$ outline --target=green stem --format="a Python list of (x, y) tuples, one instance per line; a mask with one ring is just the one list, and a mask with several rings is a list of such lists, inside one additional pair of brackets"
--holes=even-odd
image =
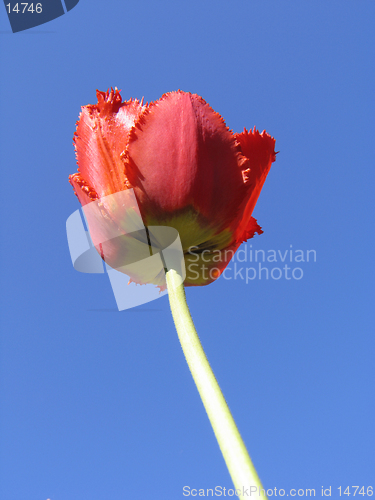
[(267, 498), (263, 487), (232, 416), (205, 354), (191, 317), (187, 303), (183, 284), (181, 284), (181, 278), (175, 270), (171, 269), (166, 274), (169, 297), (171, 309), (176, 328), (185, 357), (205, 408), (235, 487), (239, 498), (243, 498), (243, 487), (259, 498)]

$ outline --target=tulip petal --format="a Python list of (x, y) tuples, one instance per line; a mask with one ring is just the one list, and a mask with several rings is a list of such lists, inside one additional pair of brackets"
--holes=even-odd
[(251, 215), (271, 166), (272, 162), (276, 160), (275, 145), (275, 139), (264, 131), (261, 133), (255, 129), (248, 131), (244, 128), (244, 132), (234, 135), (241, 149), (242, 154), (248, 159), (248, 168), (243, 171), (244, 182), (248, 189), (248, 195), (241, 209), (242, 216), (238, 225), (237, 236), (238, 241), (242, 242), (253, 236), (255, 232), (261, 234), (258, 229), (263, 232)]
[(123, 103), (119, 91), (111, 89), (111, 91), (103, 92), (97, 91), (98, 104), (83, 106), (78, 123), (74, 139), (77, 161), (81, 176), (97, 193), (101, 197), (126, 189), (128, 185), (120, 155), (126, 146), (129, 132), (143, 110), (143, 106), (136, 100), (130, 100)]
[(246, 192), (239, 164), (241, 157), (233, 135), (226, 126), (224, 120), (198, 95), (180, 91), (169, 93), (150, 105), (130, 133), (129, 143), (123, 156), (126, 174), (136, 194), (147, 220), (147, 213), (164, 221), (168, 215), (189, 207), (205, 218), (211, 227), (220, 230), (236, 217), (239, 206)]
[(69, 176), (69, 181), (73, 187), (74, 191), (80, 202), (82, 206), (83, 206), (99, 198), (95, 190), (89, 186), (87, 182), (82, 178), (80, 174), (76, 173)]
[(253, 238), (255, 234), (259, 235), (263, 233), (262, 229), (257, 222), (257, 221), (254, 217), (250, 217), (250, 218), (244, 230), (241, 235), (241, 238), (236, 240), (239, 243), (245, 242), (249, 239)]

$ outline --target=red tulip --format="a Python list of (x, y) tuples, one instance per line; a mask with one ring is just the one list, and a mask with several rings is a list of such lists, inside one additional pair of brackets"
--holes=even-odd
[[(82, 205), (130, 188), (134, 190), (145, 226), (171, 226), (179, 232), (184, 254), (186, 272), (185, 285), (206, 285), (218, 278), (241, 243), (263, 231), (251, 215), (272, 163), (275, 159), (275, 140), (264, 131), (260, 134), (256, 129), (234, 134), (227, 128), (223, 119), (198, 95), (180, 91), (164, 94), (159, 100), (148, 105), (136, 100), (122, 101), (119, 91), (97, 92), (98, 104), (83, 106), (74, 139), (79, 172), (70, 176), (70, 181)], [(120, 266), (122, 261), (137, 253), (137, 244), (131, 244), (138, 238), (129, 237), (111, 239), (104, 250), (103, 244), (97, 246), (104, 260), (113, 267)], [(105, 198), (100, 208), (109, 224), (123, 229), (127, 216), (120, 203), (106, 202)], [(106, 231), (99, 223), (97, 227), (90, 227), (90, 232), (102, 233)], [(151, 280), (160, 286), (164, 285), (164, 276)], [(143, 282), (142, 276), (134, 276), (133, 281)]]

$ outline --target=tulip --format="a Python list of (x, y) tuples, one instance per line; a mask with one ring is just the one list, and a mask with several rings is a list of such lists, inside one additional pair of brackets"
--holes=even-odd
[[(152, 255), (155, 247), (161, 251), (172, 242), (167, 239), (177, 233), (180, 239), (184, 264), (184, 273), (175, 266), (166, 266), (157, 274), (138, 267), (131, 278), (138, 283), (154, 283), (162, 288), (167, 285), (172, 313), (183, 351), (237, 491), (245, 487), (258, 492), (261, 498), (267, 497), (202, 347), (188, 308), (183, 285), (191, 286), (209, 284), (218, 278), (241, 243), (263, 232), (252, 213), (275, 156), (275, 140), (264, 131), (260, 133), (255, 129), (234, 134), (227, 128), (223, 119), (198, 95), (180, 91), (164, 94), (159, 100), (148, 105), (133, 99), (123, 102), (117, 89), (105, 92), (97, 92), (98, 104), (83, 106), (74, 139), (79, 172), (70, 176), (70, 181), (81, 204), (94, 208), (87, 212), (90, 234), (97, 249), (108, 264), (120, 270), (137, 261), (141, 255)], [(164, 228), (165, 242), (156, 229)]]
[[(82, 206), (96, 200), (103, 200), (102, 209), (109, 224), (124, 227), (128, 214), (108, 196), (130, 188), (134, 190), (143, 222), (146, 227), (167, 226), (175, 228), (180, 236), (184, 256), (186, 273), (184, 284), (188, 286), (209, 284), (219, 277), (242, 242), (263, 231), (251, 214), (275, 156), (275, 140), (264, 131), (260, 133), (255, 129), (233, 135), (221, 117), (199, 95), (181, 91), (166, 93), (158, 100), (148, 105), (133, 99), (123, 102), (119, 91), (112, 89), (106, 92), (97, 92), (98, 104), (83, 106), (74, 138), (79, 173), (70, 176), (70, 181)], [(117, 268), (139, 251), (140, 238), (123, 237), (114, 239), (97, 248), (106, 262)], [(165, 287), (165, 277), (160, 275), (150, 280), (161, 287)], [(147, 278), (141, 275), (131, 277), (140, 284)], [(103, 228), (90, 228), (90, 232), (102, 232)]]

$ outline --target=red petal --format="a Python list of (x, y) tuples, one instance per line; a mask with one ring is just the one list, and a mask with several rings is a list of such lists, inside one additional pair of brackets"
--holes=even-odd
[(73, 187), (74, 191), (80, 202), (82, 206), (83, 206), (99, 198), (95, 190), (89, 186), (87, 182), (80, 176), (81, 175), (77, 173), (69, 176), (69, 181)]
[(253, 227), (255, 219), (252, 220), (251, 215), (271, 166), (272, 162), (276, 160), (275, 145), (275, 139), (273, 138), (264, 131), (260, 134), (255, 128), (249, 132), (245, 129), (243, 133), (234, 135), (240, 146), (242, 154), (248, 159), (248, 169), (243, 171), (245, 185), (248, 186), (249, 194), (247, 199), (244, 204), (243, 214), (238, 225), (237, 236), (238, 241), (245, 241), (249, 238), (248, 234), (252, 233), (251, 238), (256, 231), (260, 234), (257, 228)]
[(122, 103), (119, 90), (103, 92), (97, 91), (98, 104), (94, 105), (83, 106), (74, 139), (77, 161), (81, 176), (97, 193), (101, 197), (120, 191), (129, 187), (124, 172), (124, 167), (120, 157), (127, 144), (129, 132), (144, 108), (137, 100), (132, 100)]
[(261, 235), (263, 232), (262, 228), (258, 225), (257, 221), (254, 217), (250, 217), (249, 221), (248, 221), (247, 225), (242, 228), (243, 230), (240, 238), (237, 238), (237, 242), (240, 243), (245, 242), (249, 239), (253, 238), (255, 234)]
[(246, 191), (239, 166), (240, 156), (233, 134), (227, 128), (221, 116), (217, 113), (198, 95), (179, 91), (166, 94), (150, 106), (133, 129), (130, 135), (129, 144), (124, 155), (124, 161), (126, 174), (135, 190), (145, 216), (160, 217), (165, 220), (166, 214), (190, 207), (205, 217), (210, 227), (225, 228), (235, 218)]

